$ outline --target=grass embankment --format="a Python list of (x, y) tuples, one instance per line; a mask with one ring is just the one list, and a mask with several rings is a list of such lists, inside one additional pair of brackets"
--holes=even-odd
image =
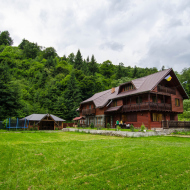
[(15, 133), (11, 133), (0, 133), (0, 189), (62, 189), (153, 189), (190, 189), (190, 162), (189, 158), (190, 152), (190, 138), (166, 137), (127, 138), (104, 136), (67, 132), (53, 133)]

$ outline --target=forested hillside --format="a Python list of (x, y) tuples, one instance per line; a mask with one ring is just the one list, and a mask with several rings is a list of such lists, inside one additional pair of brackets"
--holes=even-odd
[[(14, 41), (10, 36), (8, 31), (0, 32), (0, 116), (0, 121), (8, 117), (17, 117), (21, 118), (33, 113), (50, 113), (62, 118), (69, 120), (77, 116), (76, 110), (79, 106), (80, 102), (92, 96), (94, 93), (102, 91), (128, 81), (132, 79), (142, 77), (157, 72), (158, 68), (142, 68), (129, 66), (125, 67), (123, 63), (118, 63), (118, 65), (113, 65), (110, 60), (106, 60), (102, 63), (98, 63), (93, 55), (88, 55), (91, 57), (83, 57), (81, 51), (72, 52), (67, 56), (63, 55), (61, 58), (53, 47), (44, 48), (36, 43), (30, 42), (26, 39), (22, 40), (18, 47), (12, 46)], [(182, 83), (187, 93), (190, 94), (190, 88), (189, 84), (190, 78), (190, 68), (186, 68), (180, 74), (176, 72), (179, 79)], [(164, 69), (164, 65), (163, 67), (159, 69)]]

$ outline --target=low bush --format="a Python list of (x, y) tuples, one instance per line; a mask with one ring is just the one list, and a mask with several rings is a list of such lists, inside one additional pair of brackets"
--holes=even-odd
[(111, 127), (109, 123), (107, 123), (107, 128), (110, 129), (110, 127)]
[(134, 126), (131, 124), (130, 129), (133, 133), (135, 130)]
[(92, 129), (94, 128), (94, 124), (92, 122), (90, 125), (91, 130)]
[(145, 125), (142, 123), (141, 127), (141, 131), (144, 132), (146, 129)]

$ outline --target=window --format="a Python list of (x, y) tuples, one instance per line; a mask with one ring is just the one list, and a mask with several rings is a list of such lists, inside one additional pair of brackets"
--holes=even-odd
[(139, 104), (137, 103), (142, 103), (142, 97), (140, 96), (141, 97), (136, 97), (136, 103)]
[(92, 122), (94, 125), (94, 117), (89, 117), (89, 126)]
[(89, 109), (91, 109), (91, 105), (89, 105)]
[(116, 107), (117, 105), (117, 100), (114, 100), (113, 103), (113, 107)]
[(175, 101), (175, 106), (179, 106), (178, 107), (180, 106), (180, 102), (178, 98), (176, 98)]
[(152, 121), (157, 121), (158, 122), (162, 121), (162, 114), (157, 113), (153, 113), (152, 116)]
[(127, 121), (127, 116), (126, 115), (122, 115), (122, 121), (125, 122)]
[(126, 91), (134, 89), (133, 85), (131, 84), (129, 84), (124, 87), (124, 91)]
[(102, 125), (102, 117), (97, 117), (96, 120), (96, 124), (98, 125)]

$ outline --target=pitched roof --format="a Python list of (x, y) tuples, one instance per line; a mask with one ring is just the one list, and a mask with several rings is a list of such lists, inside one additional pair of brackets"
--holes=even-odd
[[(32, 114), (22, 119), (26, 119), (30, 121), (39, 121), (46, 117), (47, 116), (49, 115), (47, 114)], [(50, 114), (49, 114), (53, 119), (55, 121), (66, 121), (54, 115)]]
[[(130, 95), (142, 93), (151, 91), (152, 90), (171, 72), (175, 75), (175, 74), (171, 68), (169, 69), (167, 69), (141, 78), (135, 79), (129, 82), (126, 82), (128, 83), (132, 83), (135, 87), (135, 89), (133, 90), (122, 92), (118, 94), (120, 87), (126, 84), (125, 82), (118, 87), (115, 88), (115, 92), (113, 93), (111, 93), (111, 89), (101, 92), (95, 94), (90, 98), (80, 103), (83, 104), (88, 102), (92, 102), (95, 104), (96, 108), (100, 107), (104, 107), (108, 102), (109, 100), (116, 99), (122, 97), (124, 97)], [(175, 81), (179, 84), (177, 84), (180, 88), (181, 91), (185, 98), (188, 98), (188, 96), (177, 78), (177, 76)]]
[(106, 110), (105, 112), (112, 112), (117, 111), (123, 106), (114, 106), (116, 107), (111, 107)]
[(82, 116), (80, 117), (76, 117), (72, 120), (75, 121), (80, 120), (85, 118)]

